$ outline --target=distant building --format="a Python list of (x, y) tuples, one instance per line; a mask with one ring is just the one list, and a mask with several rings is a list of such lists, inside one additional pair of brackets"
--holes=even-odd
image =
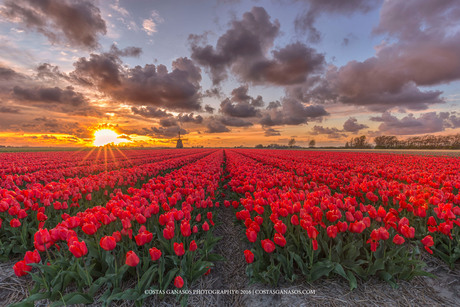
[(183, 143), (181, 138), (180, 137), (180, 130), (179, 132), (179, 136), (176, 144), (176, 148), (183, 148)]

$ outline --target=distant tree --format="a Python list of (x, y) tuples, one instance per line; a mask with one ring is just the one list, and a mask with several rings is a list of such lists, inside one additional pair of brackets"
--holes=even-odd
[(349, 148), (350, 146), (349, 147), (349, 143), (348, 140), (345, 144), (345, 148)]
[(261, 144), (259, 144), (254, 147), (259, 149), (265, 147)]
[(288, 146), (292, 148), (295, 144), (296, 142), (295, 138), (291, 138), (288, 143)]
[[(349, 146), (349, 148), (357, 148), (362, 149), (367, 148), (371, 148), (371, 145), (367, 142), (366, 138), (367, 137), (363, 135), (359, 137), (351, 138), (351, 139), (348, 146)], [(347, 144), (346, 143), (346, 148), (348, 148), (347, 146)]]
[(313, 138), (309, 143), (309, 147), (312, 148), (314, 148), (316, 144), (316, 142)]

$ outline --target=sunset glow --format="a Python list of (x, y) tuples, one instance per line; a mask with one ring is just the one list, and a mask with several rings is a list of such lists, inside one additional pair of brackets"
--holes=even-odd
[(115, 131), (108, 129), (100, 129), (102, 130), (97, 130), (94, 134), (95, 139), (94, 140), (94, 146), (104, 146), (108, 144), (111, 144), (118, 145), (118, 144), (130, 142), (130, 141), (124, 138), (120, 138), (120, 137)]

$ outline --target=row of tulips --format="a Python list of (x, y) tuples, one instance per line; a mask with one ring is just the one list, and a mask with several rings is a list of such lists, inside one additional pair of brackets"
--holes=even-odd
[[(43, 156), (46, 157), (46, 162), (37, 163), (36, 161), (30, 160), (33, 156), (23, 160), (19, 167), (15, 161), (10, 166), (6, 163), (0, 171), (0, 188), (12, 189), (13, 190), (27, 188), (36, 184), (40, 184), (44, 185), (69, 178), (80, 178), (105, 172), (161, 161), (174, 157), (188, 154), (185, 152), (179, 152), (172, 150), (156, 151), (140, 150), (122, 151), (118, 149), (100, 147), (89, 152), (62, 152), (58, 155), (53, 155), (49, 158), (48, 153), (43, 153), (37, 152), (32, 154), (40, 161)], [(16, 153), (15, 156), (23, 156), (23, 154)]]
[[(214, 208), (220, 206), (214, 200), (223, 172), (223, 151), (201, 150), (202, 158), (194, 162), (187, 160), (184, 166), (164, 175), (152, 178), (140, 188), (130, 187), (126, 193), (117, 192), (104, 206), (95, 206), (73, 216), (68, 216), (60, 223), (51, 229), (41, 228), (34, 234), (34, 250), (25, 253), (24, 259), (14, 265), (15, 272), (18, 276), (31, 275), (35, 283), (35, 288), (31, 291), (32, 295), (22, 303), (28, 303), (45, 298), (53, 301), (57, 304), (93, 303), (96, 293), (101, 293), (97, 299), (105, 306), (116, 300), (134, 300), (140, 305), (145, 298), (147, 289), (188, 288), (191, 283), (209, 272), (215, 261), (223, 258), (211, 252), (218, 239), (212, 235), (212, 228), (215, 224)], [(126, 283), (121, 282), (130, 276), (138, 282), (130, 289)], [(78, 290), (65, 294), (69, 285)], [(188, 297), (182, 296), (180, 301), (185, 305)]]
[(145, 164), (85, 177), (81, 178), (70, 178), (45, 185), (35, 184), (23, 189), (0, 189), (0, 256), (5, 258), (15, 254), (22, 254), (33, 246), (30, 238), (37, 229), (46, 227), (52, 228), (69, 216), (97, 205), (104, 205), (116, 191), (126, 190), (130, 187), (139, 186), (150, 178), (157, 175), (166, 170), (177, 168), (209, 154), (210, 151), (191, 150), (178, 153), (166, 160), (158, 158), (156, 163), (147, 158)]
[[(428, 252), (437, 254), (452, 266), (460, 257), (459, 244), (460, 214), (458, 190), (459, 159), (439, 159), (420, 157), (402, 157), (403, 161), (411, 158), (412, 163), (405, 165), (411, 170), (406, 173), (397, 163), (394, 155), (369, 155), (357, 153), (340, 153), (255, 150), (230, 150), (227, 154), (227, 167), (231, 180), (228, 185), (241, 201), (226, 202), (226, 206), (235, 205), (237, 219), (244, 223), (248, 240), (254, 244), (252, 249), (244, 252), (248, 265), (247, 272), (253, 279), (276, 284), (281, 276), (292, 281), (300, 274), (311, 280), (332, 274), (340, 275), (348, 280), (352, 288), (356, 287), (356, 276), (367, 278), (372, 275), (377, 275), (395, 285), (396, 279), (409, 279), (418, 274), (423, 274), (418, 245)], [(419, 164), (421, 173), (432, 160), (438, 169), (438, 173), (431, 174), (431, 178), (442, 180), (433, 185), (414, 175)]]
[[(333, 183), (318, 176), (318, 184), (325, 184), (333, 191), (357, 198), (363, 202), (369, 200), (375, 208), (368, 211), (372, 218), (377, 217), (378, 210), (391, 204), (397, 208), (401, 218), (406, 217), (415, 223), (418, 229), (417, 234), (433, 237), (436, 244), (431, 248), (424, 247), (429, 253), (433, 253), (452, 267), (460, 257), (458, 229), (460, 225), (460, 196), (459, 192), (460, 184), (460, 162), (458, 158), (444, 157), (401, 156), (385, 155), (343, 153), (336, 158), (332, 157), (323, 162), (325, 168), (337, 178)], [(269, 155), (272, 165), (292, 171), (299, 171), (298, 167), (285, 162), (287, 157), (291, 161), (295, 161), (304, 168), (319, 163), (309, 155), (319, 155), (315, 153), (302, 156), (295, 152), (288, 152), (282, 155), (274, 151), (267, 151), (254, 157), (259, 161), (264, 162), (264, 156)], [(340, 161), (342, 166), (347, 170), (359, 169), (359, 173), (346, 174), (332, 170), (327, 160)], [(331, 156), (338, 153), (326, 153)]]

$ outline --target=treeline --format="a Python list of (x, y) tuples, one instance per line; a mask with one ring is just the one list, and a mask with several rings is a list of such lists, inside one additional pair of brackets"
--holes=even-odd
[(266, 146), (261, 145), (263, 144), (259, 144), (254, 147), (257, 149), (261, 149), (265, 148), (270, 149), (298, 149), (302, 148), (302, 147), (294, 145), (288, 145), (274, 144), (270, 144)]
[(429, 135), (410, 137), (406, 139), (399, 139), (395, 136), (379, 136), (374, 138), (375, 146), (376, 149), (460, 149), (460, 133), (455, 135), (448, 135), (444, 136), (440, 135), (439, 136)]
[(366, 136), (363, 135), (358, 137), (353, 138), (345, 144), (345, 148), (350, 148), (363, 149), (372, 148), (372, 145), (367, 142)]

